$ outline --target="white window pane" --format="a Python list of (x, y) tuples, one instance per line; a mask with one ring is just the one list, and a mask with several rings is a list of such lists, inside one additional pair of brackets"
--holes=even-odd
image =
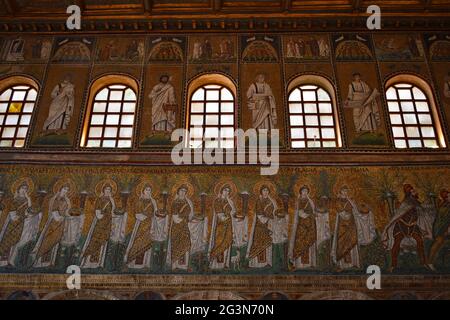
[(386, 95), (388, 100), (396, 100), (397, 98), (396, 90), (392, 87), (387, 90)]
[(234, 148), (234, 140), (230, 139), (231, 140), (222, 140), (220, 144), (222, 148), (230, 149)]
[(438, 146), (437, 141), (435, 140), (430, 140), (426, 139), (428, 140), (424, 140), (424, 146), (428, 148), (437, 148)]
[(304, 104), (305, 113), (317, 113), (317, 105), (315, 104), (311, 104), (305, 103), (307, 104)]
[(0, 147), (12, 147), (12, 140), (1, 140), (0, 143)]
[(121, 125), (133, 125), (134, 121), (134, 115), (122, 115), (121, 120)]
[(231, 115), (222, 115), (221, 118), (221, 124), (224, 125), (233, 125), (234, 123), (234, 117)]
[(397, 138), (401, 138), (404, 137), (404, 131), (402, 127), (394, 127), (392, 128), (393, 134), (393, 136)]
[(219, 89), (222, 87), (219, 85), (215, 85), (209, 84), (211, 85), (206, 85), (205, 88), (210, 89)]
[(104, 132), (104, 137), (110, 138), (118, 136), (117, 135), (117, 128), (109, 127), (105, 127)]
[(28, 130), (28, 127), (20, 127), (17, 132), (17, 137), (20, 138), (25, 138)]
[(201, 88), (196, 91), (195, 92), (192, 97), (192, 101), (201, 101), (205, 100), (204, 93), (204, 89)]
[(219, 111), (219, 103), (215, 103), (215, 102), (213, 103), (207, 103), (206, 106), (206, 112), (209, 113), (218, 113)]
[(332, 105), (328, 103), (320, 103), (319, 106), (319, 113), (332, 113)]
[(18, 124), (19, 116), (17, 115), (8, 115), (6, 118), (5, 124), (8, 125), (16, 125)]
[(409, 102), (403, 101), (401, 103), (401, 107), (403, 112), (412, 112), (414, 111), (414, 107), (413, 102)]
[(119, 123), (119, 115), (107, 115), (106, 120), (106, 124), (109, 125), (118, 125)]
[(291, 131), (291, 138), (294, 139), (303, 139), (304, 137), (304, 129), (300, 128), (292, 128)]
[(219, 148), (219, 142), (218, 140), (210, 139), (205, 139), (204, 144), (205, 148)]
[(412, 86), (411, 84), (403, 83), (399, 83), (401, 84), (396, 84), (395, 87), (400, 88), (411, 88)]
[(306, 126), (317, 126), (318, 124), (318, 117), (316, 116), (305, 116), (305, 122)]
[(118, 143), (117, 147), (122, 148), (130, 148), (131, 146), (131, 140), (119, 140)]
[(221, 91), (221, 98), (222, 100), (226, 100), (233, 101), (234, 99), (232, 94), (227, 88), (223, 88)]
[(394, 102), (390, 101), (392, 102), (388, 102), (388, 108), (390, 112), (398, 112), (400, 111), (398, 102)]
[(302, 113), (302, 106), (301, 104), (291, 103), (289, 105), (289, 109), (290, 113)]
[(303, 124), (303, 116), (290, 116), (290, 122), (291, 126), (302, 126)]
[(401, 100), (410, 100), (412, 99), (411, 92), (412, 91), (408, 90), (401, 89), (397, 91), (399, 92), (398, 93)]
[(195, 126), (199, 126), (203, 125), (203, 116), (201, 115), (192, 115), (191, 118), (191, 125)]
[(207, 90), (206, 95), (206, 100), (209, 101), (218, 101), (219, 99), (219, 90)]
[(132, 89), (128, 89), (125, 91), (124, 100), (129, 101), (136, 101), (136, 95)]
[(110, 85), (109, 88), (112, 89), (124, 89), (127, 87), (124, 85), (120, 85), (121, 84), (117, 85)]
[(13, 90), (9, 89), (5, 91), (0, 95), (0, 101), (9, 101), (9, 100), (11, 96), (12, 91)]
[(323, 147), (331, 148), (336, 147), (336, 142), (334, 141), (323, 141)]
[(203, 141), (201, 140), (191, 140), (189, 143), (189, 147), (192, 148), (201, 148), (203, 143)]
[(12, 99), (12, 101), (21, 101), (25, 100), (26, 91), (14, 91)]
[(411, 148), (418, 148), (422, 147), (422, 143), (421, 140), (408, 140), (409, 146)]
[(30, 89), (32, 90), (29, 90), (27, 97), (26, 96), (27, 101), (35, 101), (37, 97), (37, 91), (34, 89)]
[(413, 94), (415, 99), (420, 100), (426, 100), (426, 98), (424, 94), (421, 90), (416, 87), (414, 87), (413, 90)]
[(220, 132), (220, 136), (223, 138), (230, 138), (234, 137), (234, 128), (221, 128)]
[(430, 115), (428, 114), (419, 114), (418, 116), (420, 124), (430, 124), (430, 125), (432, 124), (432, 120)]
[(320, 88), (317, 93), (318, 95), (318, 100), (321, 101), (331, 101), (331, 99), (328, 93), (324, 90)]
[(415, 114), (403, 114), (404, 122), (406, 124), (417, 124), (417, 120)]
[(111, 91), (110, 94), (110, 100), (117, 101), (121, 101), (123, 98), (123, 91)]
[(320, 121), (322, 126), (333, 126), (334, 124), (333, 117), (331, 116), (320, 116)]
[(429, 110), (428, 103), (426, 102), (416, 102), (416, 108), (418, 112), (428, 112)]
[(234, 110), (234, 103), (221, 103), (221, 112), (233, 112)]
[(88, 140), (87, 145), (85, 146), (90, 147), (100, 147), (100, 140)]
[(92, 138), (97, 138), (101, 137), (102, 133), (102, 128), (100, 127), (91, 127), (89, 131), (89, 137)]
[(5, 117), (4, 115), (0, 115), (0, 127), (3, 123), (3, 121)]
[(110, 91), (106, 88), (102, 90), (96, 95), (95, 100), (102, 100), (106, 101), (108, 98), (108, 91)]
[(316, 95), (315, 91), (303, 91), (303, 100), (306, 101), (316, 101)]
[(196, 102), (198, 103), (192, 103), (191, 106), (191, 112), (194, 113), (200, 113), (204, 112), (204, 103), (199, 102), (201, 103)]
[(335, 138), (335, 134), (334, 129), (330, 128), (321, 128), (322, 138), (327, 139), (333, 139)]
[(134, 113), (135, 111), (135, 109), (136, 103), (125, 103), (124, 102), (122, 111), (125, 112), (130, 113)]
[(26, 113), (32, 113), (34, 108), (34, 103), (26, 103), (24, 106), (23, 112)]
[(16, 140), (14, 144), (14, 147), (23, 147), (24, 145), (24, 143), (25, 141), (21, 139), (20, 140)]
[(320, 141), (307, 141), (307, 144), (308, 148), (319, 148), (320, 146)]
[[(20, 120), (20, 124), (23, 125), (29, 125), (31, 120), (31, 115), (22, 115), (21, 119)], [(1, 124), (1, 120), (0, 122)]]
[(210, 138), (217, 137), (219, 136), (219, 132), (218, 128), (206, 128), (205, 131), (205, 138)]
[(305, 148), (305, 141), (292, 141), (292, 148)]
[(94, 103), (93, 112), (105, 112), (106, 110), (106, 103)]
[(203, 138), (203, 128), (201, 127), (194, 127), (190, 129), (190, 134), (191, 138), (199, 138), (199, 139)]
[(391, 124), (402, 124), (402, 120), (400, 115), (390, 115)]
[(121, 103), (109, 103), (108, 106), (108, 112), (117, 113), (119, 113), (121, 110)]
[(405, 148), (407, 147), (406, 142), (405, 140), (401, 139), (395, 139), (395, 147), (398, 148)]
[(431, 138), (436, 136), (435, 135), (433, 127), (422, 127), (421, 130), (422, 136), (427, 138)]
[(418, 127), (406, 127), (406, 133), (407, 137), (420, 137), (420, 135)]
[(217, 115), (207, 115), (206, 118), (206, 124), (209, 125), (218, 125), (219, 123), (219, 116)]
[(8, 128), (4, 128), (2, 134), (2, 138), (10, 138), (14, 137), (14, 136), (16, 129), (15, 127), (10, 128), (9, 126)]
[(103, 115), (93, 115), (91, 120), (91, 124), (94, 125), (102, 125), (104, 124), (104, 120), (105, 116)]
[(7, 107), (8, 109), (8, 104), (6, 103), (1, 103), (0, 106), (0, 113), (6, 113)]
[(306, 90), (313, 90), (317, 89), (317, 86), (313, 85), (305, 85), (301, 86), (301, 89)]
[(292, 91), (289, 97), (289, 102), (294, 102), (301, 101), (301, 93), (299, 89), (296, 89)]
[(320, 138), (319, 128), (306, 128), (306, 137), (309, 139), (316, 139)]
[(131, 128), (121, 128), (120, 130), (119, 137), (122, 138), (131, 138), (133, 133), (133, 129)]
[(114, 148), (116, 144), (116, 140), (103, 140), (103, 145), (101, 146), (108, 148)]

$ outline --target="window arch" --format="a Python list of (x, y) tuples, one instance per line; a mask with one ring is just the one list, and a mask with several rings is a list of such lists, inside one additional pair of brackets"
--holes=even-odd
[(19, 148), (24, 147), (26, 138), (28, 134), (33, 111), (36, 103), (38, 86), (36, 82), (29, 78), (21, 76), (14, 76), (1, 81), (0, 86), (0, 147), (10, 147)]
[(288, 104), (289, 122), (290, 144), (292, 148), (334, 148), (342, 146), (338, 121), (336, 115), (336, 100), (333, 86), (326, 78), (314, 75), (303, 75), (296, 78), (289, 84), (288, 91)]
[(431, 90), (425, 81), (417, 77), (410, 75), (401, 75), (391, 78), (386, 84), (386, 96), (391, 127), (394, 140), (394, 144), (396, 148), (434, 148), (445, 147), (445, 143)]
[(137, 82), (129, 77), (123, 76), (110, 75), (102, 77), (94, 82), (91, 87), (89, 101), (89, 109), (86, 118), (81, 141), (81, 146), (91, 148), (132, 148), (136, 108), (137, 106), (137, 92), (138, 87)]
[(234, 148), (235, 143), (234, 136), (234, 131), (236, 127), (236, 107), (235, 102), (236, 88), (233, 82), (228, 78), (219, 74), (208, 74), (197, 78), (190, 84), (188, 93), (190, 98), (188, 104), (187, 128), (190, 134), (189, 148)]

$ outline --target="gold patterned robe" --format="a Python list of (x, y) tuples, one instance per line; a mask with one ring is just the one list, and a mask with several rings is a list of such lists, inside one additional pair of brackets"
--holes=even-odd
[(44, 235), (40, 235), (43, 239), (40, 245), (36, 255), (37, 259), (41, 258), (43, 262), (47, 262), (51, 260), (51, 254), (54, 247), (59, 244), (64, 232), (64, 218), (59, 221), (52, 218), (51, 215), (54, 212), (58, 212), (63, 218), (69, 207), (69, 205), (64, 197), (56, 197), (51, 205), (49, 209), (49, 219), (52, 219), (46, 230)]
[(315, 221), (314, 210), (309, 199), (300, 198), (298, 201), (298, 209), (305, 211), (303, 212), (309, 216), (307, 218), (297, 217), (298, 221), (296, 230), (294, 231), (295, 235), (293, 249), (293, 259), (301, 258), (302, 264), (307, 264), (311, 263), (310, 258), (309, 251), (311, 247), (316, 243), (317, 239), (316, 220)]
[(351, 203), (346, 199), (340, 198), (336, 200), (336, 210), (338, 214), (336, 224), (336, 232), (335, 236), (336, 246), (336, 261), (343, 260), (347, 264), (352, 263), (351, 251), (358, 245), (357, 227), (356, 226), (355, 219), (353, 215), (353, 209)]
[[(269, 225), (271, 221), (274, 217), (273, 213), (275, 209), (272, 201), (268, 198), (259, 198), (256, 203), (255, 209), (256, 215), (252, 241), (247, 258), (252, 259), (257, 258), (258, 262), (266, 262), (269, 258), (266, 254), (266, 250), (272, 246), (272, 233)], [(264, 224), (258, 217), (268, 218)]]
[(109, 197), (105, 196), (98, 198), (95, 204), (95, 211), (100, 210), (104, 218), (97, 220), (96, 224), (92, 233), (92, 236), (88, 245), (85, 251), (84, 256), (85, 257), (91, 256), (90, 262), (99, 262), (101, 253), (101, 249), (104, 244), (108, 242), (111, 233), (113, 205)]
[[(210, 255), (210, 260), (216, 259), (218, 263), (223, 263), (225, 259), (225, 255), (226, 251), (231, 249), (233, 239), (232, 218), (231, 213), (233, 209), (227, 200), (223, 198), (216, 198), (214, 202), (214, 211), (216, 215), (215, 223), (214, 245), (211, 250)], [(217, 216), (220, 213), (224, 214), (224, 221)]]
[(16, 221), (10, 220), (9, 221), (4, 232), (2, 239), (0, 239), (0, 260), (6, 260), (3, 258), (8, 258), (11, 250), (20, 240), (23, 231), (25, 218), (26, 218), (26, 212), (28, 208), (28, 200), (24, 197), (14, 197), (11, 208), (10, 213), (15, 211), (18, 218)]
[(190, 233), (188, 225), (190, 215), (191, 211), (190, 205), (186, 199), (175, 199), (172, 204), (171, 211), (172, 217), (176, 215), (183, 220), (179, 223), (172, 222), (170, 233), (170, 238), (171, 242), (170, 244), (171, 264), (180, 260), (180, 264), (184, 264), (188, 262), (184, 260), (185, 254), (190, 251), (191, 245)]
[(141, 221), (137, 230), (136, 235), (134, 239), (128, 255), (127, 263), (131, 262), (136, 260), (136, 264), (142, 264), (144, 261), (144, 257), (146, 252), (151, 249), (152, 245), (151, 233), (152, 225), (154, 214), (154, 208), (152, 199), (148, 199), (140, 198), (136, 206), (136, 214), (141, 214), (146, 216), (145, 220)]

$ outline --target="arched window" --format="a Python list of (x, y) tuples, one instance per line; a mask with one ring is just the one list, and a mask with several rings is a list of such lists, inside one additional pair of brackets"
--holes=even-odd
[(445, 145), (431, 92), (424, 80), (408, 75), (401, 75), (390, 79), (386, 85), (386, 96), (391, 127), (394, 140), (394, 144), (396, 148), (438, 148)]
[(220, 75), (206, 75), (198, 78), (191, 83), (190, 88), (191, 90), (189, 104), (188, 129), (190, 133), (189, 148), (234, 148), (234, 133), (236, 121), (235, 116), (235, 98), (236, 90), (234, 85), (231, 80), (224, 76)]
[(91, 87), (91, 96), (89, 100), (90, 109), (86, 119), (81, 144), (82, 147), (97, 148), (131, 148), (132, 146), (136, 107), (137, 103), (137, 84), (133, 79), (123, 76), (106, 76), (97, 80)]
[(3, 80), (0, 84), (0, 147), (15, 147), (17, 148), (24, 147), (30, 124), (37, 97), (37, 84), (32, 80), (25, 77), (18, 76)]
[(297, 78), (290, 83), (289, 90), (288, 108), (289, 114), (289, 127), (291, 146), (293, 148), (332, 148), (341, 147), (341, 142), (335, 108), (335, 99), (333, 87), (329, 81), (322, 77), (313, 75), (305, 75)]

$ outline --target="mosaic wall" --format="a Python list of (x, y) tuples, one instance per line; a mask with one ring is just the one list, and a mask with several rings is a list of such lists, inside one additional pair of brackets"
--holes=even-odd
[[(308, 74), (320, 75), (330, 80), (336, 91), (337, 108), (344, 148), (373, 149), (387, 149), (392, 148), (384, 90), (384, 83), (393, 75), (405, 73), (419, 76), (431, 85), (438, 108), (437, 115), (446, 131), (450, 115), (449, 63), (450, 57), (450, 42), (448, 34), (434, 33), (397, 33), (355, 34), (347, 33), (333, 34), (321, 33), (259, 34), (236, 35), (212, 34), (178, 35), (135, 35), (124, 38), (118, 35), (98, 36), (36, 37), (25, 35), (4, 37), (1, 41), (2, 47), (0, 54), (0, 76), (4, 78), (11, 75), (28, 75), (36, 79), (40, 86), (37, 114), (33, 119), (31, 135), (27, 141), (26, 148), (78, 148), (81, 137), (81, 127), (87, 110), (89, 85), (104, 74), (126, 74), (136, 79), (139, 85), (136, 135), (132, 148), (150, 150), (169, 144), (168, 134), (155, 129), (153, 111), (161, 107), (161, 103), (170, 104), (174, 127), (185, 127), (187, 88), (191, 80), (205, 73), (221, 73), (231, 78), (237, 86), (238, 124), (243, 130), (252, 127), (252, 114), (248, 108), (249, 93), (257, 78), (262, 74), (279, 127), (282, 131), (288, 126), (287, 111), (287, 83), (299, 75)], [(362, 129), (355, 121), (353, 109), (346, 107), (350, 98), (349, 88), (357, 86), (371, 93), (371, 113), (376, 121), (371, 128)], [(62, 127), (50, 132), (45, 129), (46, 121), (55, 108), (66, 109), (70, 117)], [(71, 85), (70, 106), (58, 105), (55, 89)], [(290, 145), (286, 132), (282, 132), (282, 147), (288, 149)], [(157, 95), (161, 92), (170, 91), (170, 95)], [(352, 76), (359, 73), (358, 81)]]
[(450, 200), (448, 180), (450, 167), (350, 168), (313, 167), (307, 168), (282, 168), (278, 175), (271, 178), (261, 178), (256, 168), (140, 168), (20, 166), (2, 166), (0, 173), (0, 273), (64, 273), (68, 265), (80, 265), (85, 273), (206, 274), (365, 274), (366, 266), (377, 265), (384, 271), (411, 274), (449, 273), (450, 265), (448, 236), (450, 229)]

